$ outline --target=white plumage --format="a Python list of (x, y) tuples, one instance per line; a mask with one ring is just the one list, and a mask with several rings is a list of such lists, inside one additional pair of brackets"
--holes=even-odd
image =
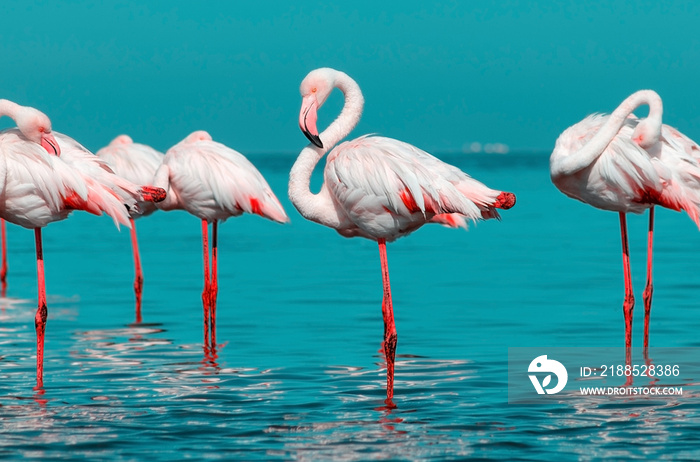
[[(136, 143), (127, 135), (119, 135), (108, 145), (97, 151), (96, 155), (108, 163), (117, 175), (137, 185), (151, 185), (156, 171), (162, 163), (164, 154), (145, 144)], [(149, 215), (158, 209), (152, 201), (137, 201), (138, 213), (131, 213), (132, 217), (136, 218)]]
[(61, 151), (60, 156), (47, 153), (45, 149), (27, 139), (17, 128), (0, 132), (0, 167), (4, 172), (0, 195), (0, 216), (11, 222), (27, 228), (43, 227), (52, 222), (64, 219), (74, 210), (82, 210), (99, 215), (108, 214), (117, 225), (130, 226), (127, 207), (134, 207), (140, 195), (138, 186), (114, 174), (109, 166), (70, 137), (53, 131)]
[(166, 189), (167, 195), (165, 200), (156, 206), (164, 210), (182, 209), (208, 222), (223, 221), (230, 217), (238, 216), (245, 212), (259, 215), (272, 220), (283, 223), (289, 220), (282, 206), (261, 174), (248, 159), (236, 151), (220, 143), (213, 141), (210, 135), (203, 131), (196, 131), (168, 150), (162, 164), (155, 174), (154, 185)]

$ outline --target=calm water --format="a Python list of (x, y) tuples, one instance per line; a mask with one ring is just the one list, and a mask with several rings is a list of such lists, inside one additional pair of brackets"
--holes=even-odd
[[(48, 226), (44, 235), (49, 310), (44, 394), (34, 392), (36, 280), (32, 232), (9, 225), (9, 290), (0, 307), (0, 456), (8, 459), (145, 460), (201, 459), (396, 460), (460, 459), (539, 460), (661, 458), (697, 460), (700, 423), (697, 377), (685, 378), (685, 397), (678, 399), (617, 398), (583, 402), (551, 401), (541, 405), (512, 405), (507, 402), (508, 347), (615, 347), (623, 344), (622, 281), (618, 217), (566, 198), (550, 184), (547, 154), (443, 156), (488, 185), (517, 193), (517, 207), (503, 213), (503, 220), (478, 223), (467, 232), (430, 225), (388, 247), (398, 336), (395, 410), (384, 406), (385, 373), (381, 355), (381, 279), (376, 243), (348, 238), (300, 218), (286, 197), (286, 177), (295, 155), (249, 156), (269, 181), (293, 220), (285, 226), (248, 216), (229, 220), (220, 227), (220, 282), (216, 357), (206, 356), (202, 349), (202, 276), (200, 222), (183, 212), (157, 213), (138, 222), (145, 276), (143, 323), (134, 325), (132, 257), (127, 229), (117, 233), (110, 220), (77, 213), (68, 220)], [(700, 234), (686, 215), (662, 210), (657, 213), (655, 291), (651, 342), (653, 347), (699, 347)], [(629, 218), (634, 286), (640, 303), (644, 280), (646, 215)], [(635, 312), (634, 344), (641, 344), (642, 303)]]

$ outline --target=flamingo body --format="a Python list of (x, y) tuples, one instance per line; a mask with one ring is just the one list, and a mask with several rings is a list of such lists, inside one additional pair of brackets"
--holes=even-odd
[[(364, 136), (340, 144), (329, 153), (324, 174), (325, 183), (333, 198), (333, 204), (340, 219), (337, 231), (345, 237), (360, 236), (375, 240), (384, 239), (389, 242), (413, 232), (426, 223), (441, 222), (450, 226), (466, 226), (464, 219), (475, 221), (498, 216), (494, 205), (502, 192), (491, 189), (470, 177), (462, 171), (407, 143), (390, 138), (374, 136)], [(452, 220), (439, 218), (444, 214), (456, 215)]]
[(9, 129), (0, 133), (0, 149), (4, 155), (0, 157), (0, 167), (6, 173), (0, 176), (4, 181), (0, 180), (0, 216), (11, 222), (27, 228), (41, 228), (52, 222), (64, 219), (74, 210), (83, 210), (97, 215), (106, 214), (112, 218), (117, 226), (121, 225), (129, 226), (129, 216), (125, 205), (133, 207), (139, 194), (138, 187), (114, 174), (106, 163), (93, 155), (73, 139), (57, 132), (53, 133), (61, 149), (61, 156), (51, 155), (39, 145), (30, 141), (17, 129)]
[[(657, 145), (647, 150), (633, 141), (633, 133), (641, 119), (628, 117), (617, 134), (594, 162), (572, 175), (561, 174), (552, 169), (552, 181), (564, 194), (600, 209), (625, 213), (640, 213), (657, 204), (670, 209), (687, 211), (693, 221), (699, 226), (698, 216), (700, 167), (697, 144), (673, 128), (666, 125), (661, 126), (661, 137)], [(610, 115), (592, 115), (564, 131), (557, 141), (549, 163), (553, 166), (557, 164), (558, 158), (571, 156), (583, 148), (609, 119)]]
[(182, 209), (207, 222), (221, 221), (247, 213), (257, 214), (269, 219), (282, 223), (289, 221), (286, 213), (264, 178), (248, 159), (236, 151), (220, 143), (213, 141), (210, 135), (202, 130), (193, 133), (179, 143), (168, 150), (161, 166), (156, 173), (154, 183), (165, 188), (167, 193), (165, 200), (157, 204), (158, 208), (165, 210)]

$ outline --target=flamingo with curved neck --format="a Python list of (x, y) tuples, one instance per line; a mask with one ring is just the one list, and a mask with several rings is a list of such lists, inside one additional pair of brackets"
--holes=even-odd
[[(328, 150), (348, 135), (357, 124), (362, 112), (364, 99), (357, 83), (345, 73), (329, 68), (320, 68), (309, 73), (301, 83), (302, 104), (299, 117), (299, 126), (311, 143), (303, 149), (290, 172), (289, 197), (301, 215), (310, 220), (334, 229), (344, 237), (362, 237), (378, 241), (384, 292), (382, 306), (384, 322), (384, 337), (382, 345), (387, 367), (387, 405), (393, 405), (395, 355), (397, 342), (386, 252), (386, 243), (411, 233), (427, 223), (439, 223), (452, 227), (466, 227), (467, 222), (499, 217), (497, 209), (508, 209), (515, 204), (515, 196), (511, 193), (491, 189), (454, 167), (407, 143), (379, 136), (365, 136), (338, 145), (329, 153), (324, 171), (324, 182), (318, 194), (310, 192), (310, 178), (315, 167)], [(319, 135), (317, 128), (317, 111), (336, 87), (344, 94), (345, 102), (340, 115)]]
[[(609, 115), (592, 115), (564, 131), (558, 138), (550, 159), (550, 172), (553, 183), (566, 195), (602, 209), (619, 212), (625, 284), (624, 306), (626, 361), (631, 362), (633, 297), (626, 218), (628, 212), (641, 213), (649, 209), (647, 277), (643, 298), (645, 311), (644, 336), (644, 355), (648, 357), (649, 333), (649, 322), (653, 290), (652, 275), (653, 247), (654, 206), (658, 205), (678, 211), (684, 209), (700, 228), (700, 183), (697, 179), (700, 172), (697, 144), (673, 128), (662, 124), (663, 105), (660, 96), (652, 90), (641, 90), (630, 95)], [(634, 110), (643, 105), (650, 107), (648, 117), (641, 119), (633, 115)]]
[(144, 186), (139, 189), (136, 185), (115, 175), (105, 162), (95, 156), (73, 139), (59, 133), (52, 134), (50, 120), (45, 114), (31, 107), (25, 107), (6, 100), (0, 100), (0, 114), (9, 116), (17, 123), (18, 129), (8, 129), (0, 132), (0, 154), (4, 158), (0, 165), (0, 217), (26, 228), (34, 229), (36, 250), (38, 285), (38, 307), (35, 319), (37, 338), (37, 388), (43, 388), (43, 363), (45, 330), (48, 312), (46, 298), (41, 228), (52, 222), (67, 218), (72, 210), (83, 210), (99, 215), (104, 213), (112, 217), (116, 225), (123, 224), (129, 227), (128, 212), (141, 197), (155, 201), (164, 199), (165, 190)]

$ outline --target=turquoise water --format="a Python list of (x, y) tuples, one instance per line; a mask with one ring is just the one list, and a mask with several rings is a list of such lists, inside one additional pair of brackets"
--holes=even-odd
[[(134, 324), (132, 258), (128, 230), (116, 231), (110, 220), (79, 213), (44, 230), (44, 245), (49, 312), (45, 364), (45, 392), (35, 393), (35, 270), (33, 232), (8, 225), (10, 270), (7, 297), (0, 301), (0, 458), (98, 460), (258, 459), (263, 460), (428, 460), (443, 459), (554, 460), (700, 458), (697, 435), (700, 424), (697, 377), (684, 377), (684, 398), (626, 398), (587, 400), (550, 400), (540, 405), (508, 405), (508, 347), (617, 347), (623, 345), (623, 284), (617, 216), (568, 199), (550, 185), (547, 154), (441, 156), (493, 187), (516, 192), (519, 202), (498, 221), (481, 222), (466, 232), (431, 225), (388, 246), (398, 338), (394, 410), (384, 406), (385, 371), (379, 349), (382, 338), (380, 269), (376, 243), (342, 238), (333, 231), (301, 219), (286, 198), (287, 175), (295, 154), (249, 155), (267, 179), (293, 220), (284, 226), (249, 216), (229, 220), (220, 227), (217, 356), (205, 355), (202, 348), (202, 258), (199, 220), (182, 212), (158, 213), (137, 222), (145, 274), (143, 324)], [(700, 234), (686, 215), (660, 209), (657, 214), (654, 305), (651, 332), (652, 356), (655, 347), (698, 347), (698, 321)], [(646, 226), (646, 215), (629, 217), (632, 267), (637, 297), (633, 344), (641, 345)]]

